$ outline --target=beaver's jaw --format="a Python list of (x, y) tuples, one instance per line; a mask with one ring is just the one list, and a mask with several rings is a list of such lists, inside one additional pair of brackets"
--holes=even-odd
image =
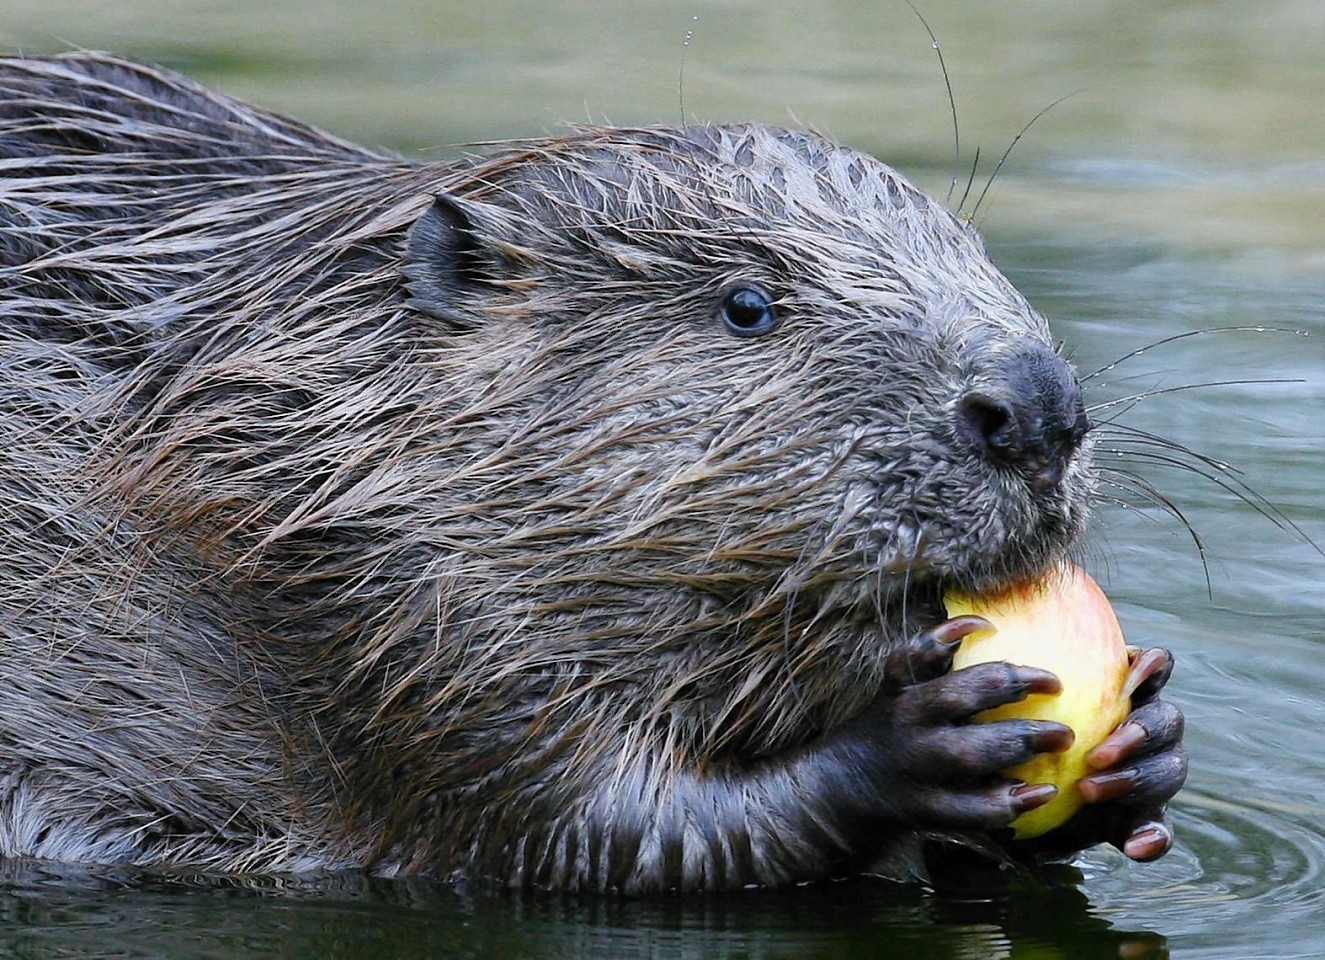
[[(1093, 485), (1088, 451), (1081, 452), (1053, 490), (1036, 491), (1004, 476), (1004, 492), (1011, 488), (1017, 497), (994, 497), (987, 486), (970, 500), (985, 499), (983, 514), (967, 510), (954, 517), (921, 517), (873, 532), (875, 567), (859, 578), (855, 603), (886, 622), (890, 637), (910, 636), (947, 618), (941, 598), (950, 588), (973, 594), (996, 592), (1016, 583), (1034, 579), (1070, 555), (1084, 532)], [(1001, 511), (996, 505), (1012, 503)]]
[(900, 636), (910, 636), (921, 630), (932, 627), (948, 617), (942, 598), (948, 591), (956, 589), (969, 594), (995, 593), (1014, 584), (1035, 579), (1066, 557), (1077, 538), (1073, 535), (1043, 539), (1032, 547), (1025, 543), (1014, 543), (1014, 548), (1002, 553), (972, 552), (954, 564), (952, 553), (946, 553), (941, 557), (927, 557), (922, 545), (915, 562), (895, 573), (884, 568), (885, 577), (892, 589), (892, 595), (884, 606), (893, 611)]

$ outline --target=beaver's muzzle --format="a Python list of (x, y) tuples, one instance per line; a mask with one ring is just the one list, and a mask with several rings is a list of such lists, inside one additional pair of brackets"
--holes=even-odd
[(982, 369), (956, 407), (957, 430), (977, 454), (998, 467), (1013, 468), (1026, 475), (1033, 491), (1046, 493), (1057, 487), (1070, 460), (1083, 442), (1089, 423), (1074, 369), (1053, 351), (1037, 344), (1014, 354), (1001, 357), (998, 363)]

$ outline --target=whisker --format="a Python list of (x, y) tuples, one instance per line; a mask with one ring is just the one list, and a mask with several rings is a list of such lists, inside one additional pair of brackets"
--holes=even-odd
[[(1160, 507), (1180, 522), (1187, 532), (1197, 552), (1202, 568), (1208, 596), (1213, 596), (1213, 590), (1205, 544), (1203, 539), (1191, 521), (1172, 499), (1164, 494), (1149, 481), (1129, 471), (1120, 468), (1103, 466), (1100, 471), (1102, 476), (1110, 478), (1111, 482), (1138, 495), (1145, 501)], [(1126, 500), (1118, 500), (1119, 503), (1126, 504)]]
[(1207, 480), (1249, 506), (1279, 529), (1290, 532), (1324, 556), (1325, 551), (1296, 523), (1256, 490), (1240, 478), (1242, 471), (1223, 461), (1199, 453), (1183, 445), (1136, 428), (1119, 426), (1120, 434), (1110, 438), (1117, 445), (1103, 451), (1115, 457), (1188, 471)]
[(1117, 443), (1130, 442), (1156, 446), (1187, 457), (1212, 469), (1233, 474), (1243, 474), (1242, 470), (1228, 462), (1200, 452), (1182, 443), (1135, 426), (1119, 423), (1111, 423), (1108, 430), (1102, 433), (1099, 439), (1106, 442), (1111, 441)]
[[(1300, 378), (1248, 378), (1195, 382), (1154, 388), (1088, 406), (1086, 411), (1093, 415), (1096, 411), (1105, 410), (1120, 405), (1126, 405), (1123, 414), (1142, 401), (1153, 397), (1199, 389), (1225, 386), (1285, 384), (1301, 383), (1306, 382)], [(1113, 418), (1101, 422), (1109, 423), (1113, 422)]]
[(969, 196), (973, 186), (979, 163), (981, 150), (977, 145), (966, 186), (957, 206), (957, 211), (961, 210)]
[(923, 15), (911, 0), (906, 0), (907, 4), (922, 24), (931, 41), (932, 47), (938, 59), (948, 96), (954, 134), (954, 151), (953, 172), (945, 202), (950, 204), (957, 180), (960, 164), (960, 138), (958, 116), (954, 93), (950, 77), (938, 38)]
[[(903, 587), (901, 597), (901, 622), (905, 624), (909, 623), (909, 611), (908, 606), (913, 572), (918, 558), (920, 547), (920, 538), (918, 534), (913, 541), (910, 550), (911, 554), (906, 563), (903, 579)], [(910, 638), (903, 637), (897, 639), (902, 642)], [(920, 529), (916, 523), (916, 530)]]
[(1137, 348), (1085, 375), (1078, 377), (1081, 383), (1085, 383), (1125, 362), (1157, 348), (1188, 339), (1213, 334), (1237, 332), (1264, 333), (1285, 333), (1304, 337), (1308, 335), (1307, 331), (1299, 329), (1274, 327), (1263, 325), (1231, 325), (1193, 330), (1167, 336)]

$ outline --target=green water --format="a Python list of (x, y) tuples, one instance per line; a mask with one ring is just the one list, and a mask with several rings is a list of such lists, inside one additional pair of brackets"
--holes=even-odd
[[(1089, 380), (1091, 401), (1214, 381), (1252, 381), (1158, 394), (1125, 411), (1126, 422), (1182, 442), (1241, 471), (1215, 469), (1216, 483), (1179, 470), (1137, 466), (1180, 507), (1201, 539), (1205, 563), (1185, 527), (1155, 509), (1102, 507), (1086, 561), (1111, 592), (1132, 642), (1170, 645), (1180, 663), (1169, 693), (1186, 711), (1193, 774), (1174, 807), (1180, 842), (1164, 861), (1138, 867), (1103, 849), (1038, 882), (931, 891), (864, 883), (731, 897), (629, 903), (481, 897), (426, 884), (370, 883), (355, 877), (262, 888), (219, 887), (7, 864), (0, 868), (0, 957), (1069, 957), (1314, 958), (1325, 955), (1325, 579), (1321, 555), (1284, 523), (1325, 544), (1325, 66), (1325, 14), (1315, 2), (921, 3), (942, 42), (959, 105), (962, 159), (958, 196), (977, 146), (986, 171), (1023, 124), (1050, 101), (1072, 92), (1023, 137), (982, 207), (980, 220), (996, 260), (1053, 322), (1085, 372), (1155, 340), (1195, 329), (1261, 325), (1294, 332), (1209, 334), (1151, 350)], [(579, 2), (204, 2), (200, 0), (0, 0), (0, 48), (36, 52), (97, 47), (172, 65), (216, 86), (370, 144), (422, 156), (448, 152), (452, 143), (544, 133), (563, 123), (750, 119), (814, 127), (881, 156), (939, 195), (953, 178), (953, 133), (943, 81), (926, 33), (903, 2)], [(1283, 514), (1272, 522), (1222, 488), (1245, 482)]]

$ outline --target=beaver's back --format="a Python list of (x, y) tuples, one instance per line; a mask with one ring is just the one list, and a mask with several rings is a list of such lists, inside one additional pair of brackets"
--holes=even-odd
[(97, 53), (81, 53), (51, 58), (0, 58), (0, 157), (58, 157), (74, 168), (100, 154), (125, 154), (145, 161), (174, 160), (186, 171), (190, 162), (208, 161), (199, 171), (214, 172), (230, 159), (233, 173), (245, 171), (244, 163), (259, 165), (266, 159), (277, 166), (281, 159), (313, 158), (361, 161), (378, 155), (309, 127), (222, 95), (175, 73)]
[(5, 296), (0, 306), (10, 323), (43, 324), (45, 337), (95, 338), (123, 345), (137, 330), (137, 319), (122, 308), (157, 303), (198, 279), (244, 236), (246, 225), (271, 222), (273, 205), (285, 213), (288, 237), (298, 236), (298, 215), (300, 192), (310, 185), (324, 198), (330, 182), (355, 182), (366, 165), (391, 162), (321, 132), (216, 93), (177, 74), (99, 54), (79, 54), (60, 57), (0, 60), (0, 254)]
[(226, 98), (175, 74), (97, 54), (0, 61), (0, 514), (6, 545), (0, 571), (5, 681), (0, 696), (0, 851), (61, 860), (193, 863), (200, 868), (280, 863), (312, 866), (307, 845), (289, 861), (290, 828), (298, 820), (282, 782), (291, 772), (273, 721), (284, 679), (239, 649), (232, 633), (238, 611), (231, 596), (204, 588), (207, 570), (178, 552), (151, 547), (115, 505), (112, 437), (150, 398), (152, 381), (191, 353), (187, 335), (164, 342), (208, 312), (208, 298), (226, 295), (216, 276), (249, 227), (270, 223), (272, 205), (297, 206), (301, 179), (344, 176), (382, 158), (298, 124)]

